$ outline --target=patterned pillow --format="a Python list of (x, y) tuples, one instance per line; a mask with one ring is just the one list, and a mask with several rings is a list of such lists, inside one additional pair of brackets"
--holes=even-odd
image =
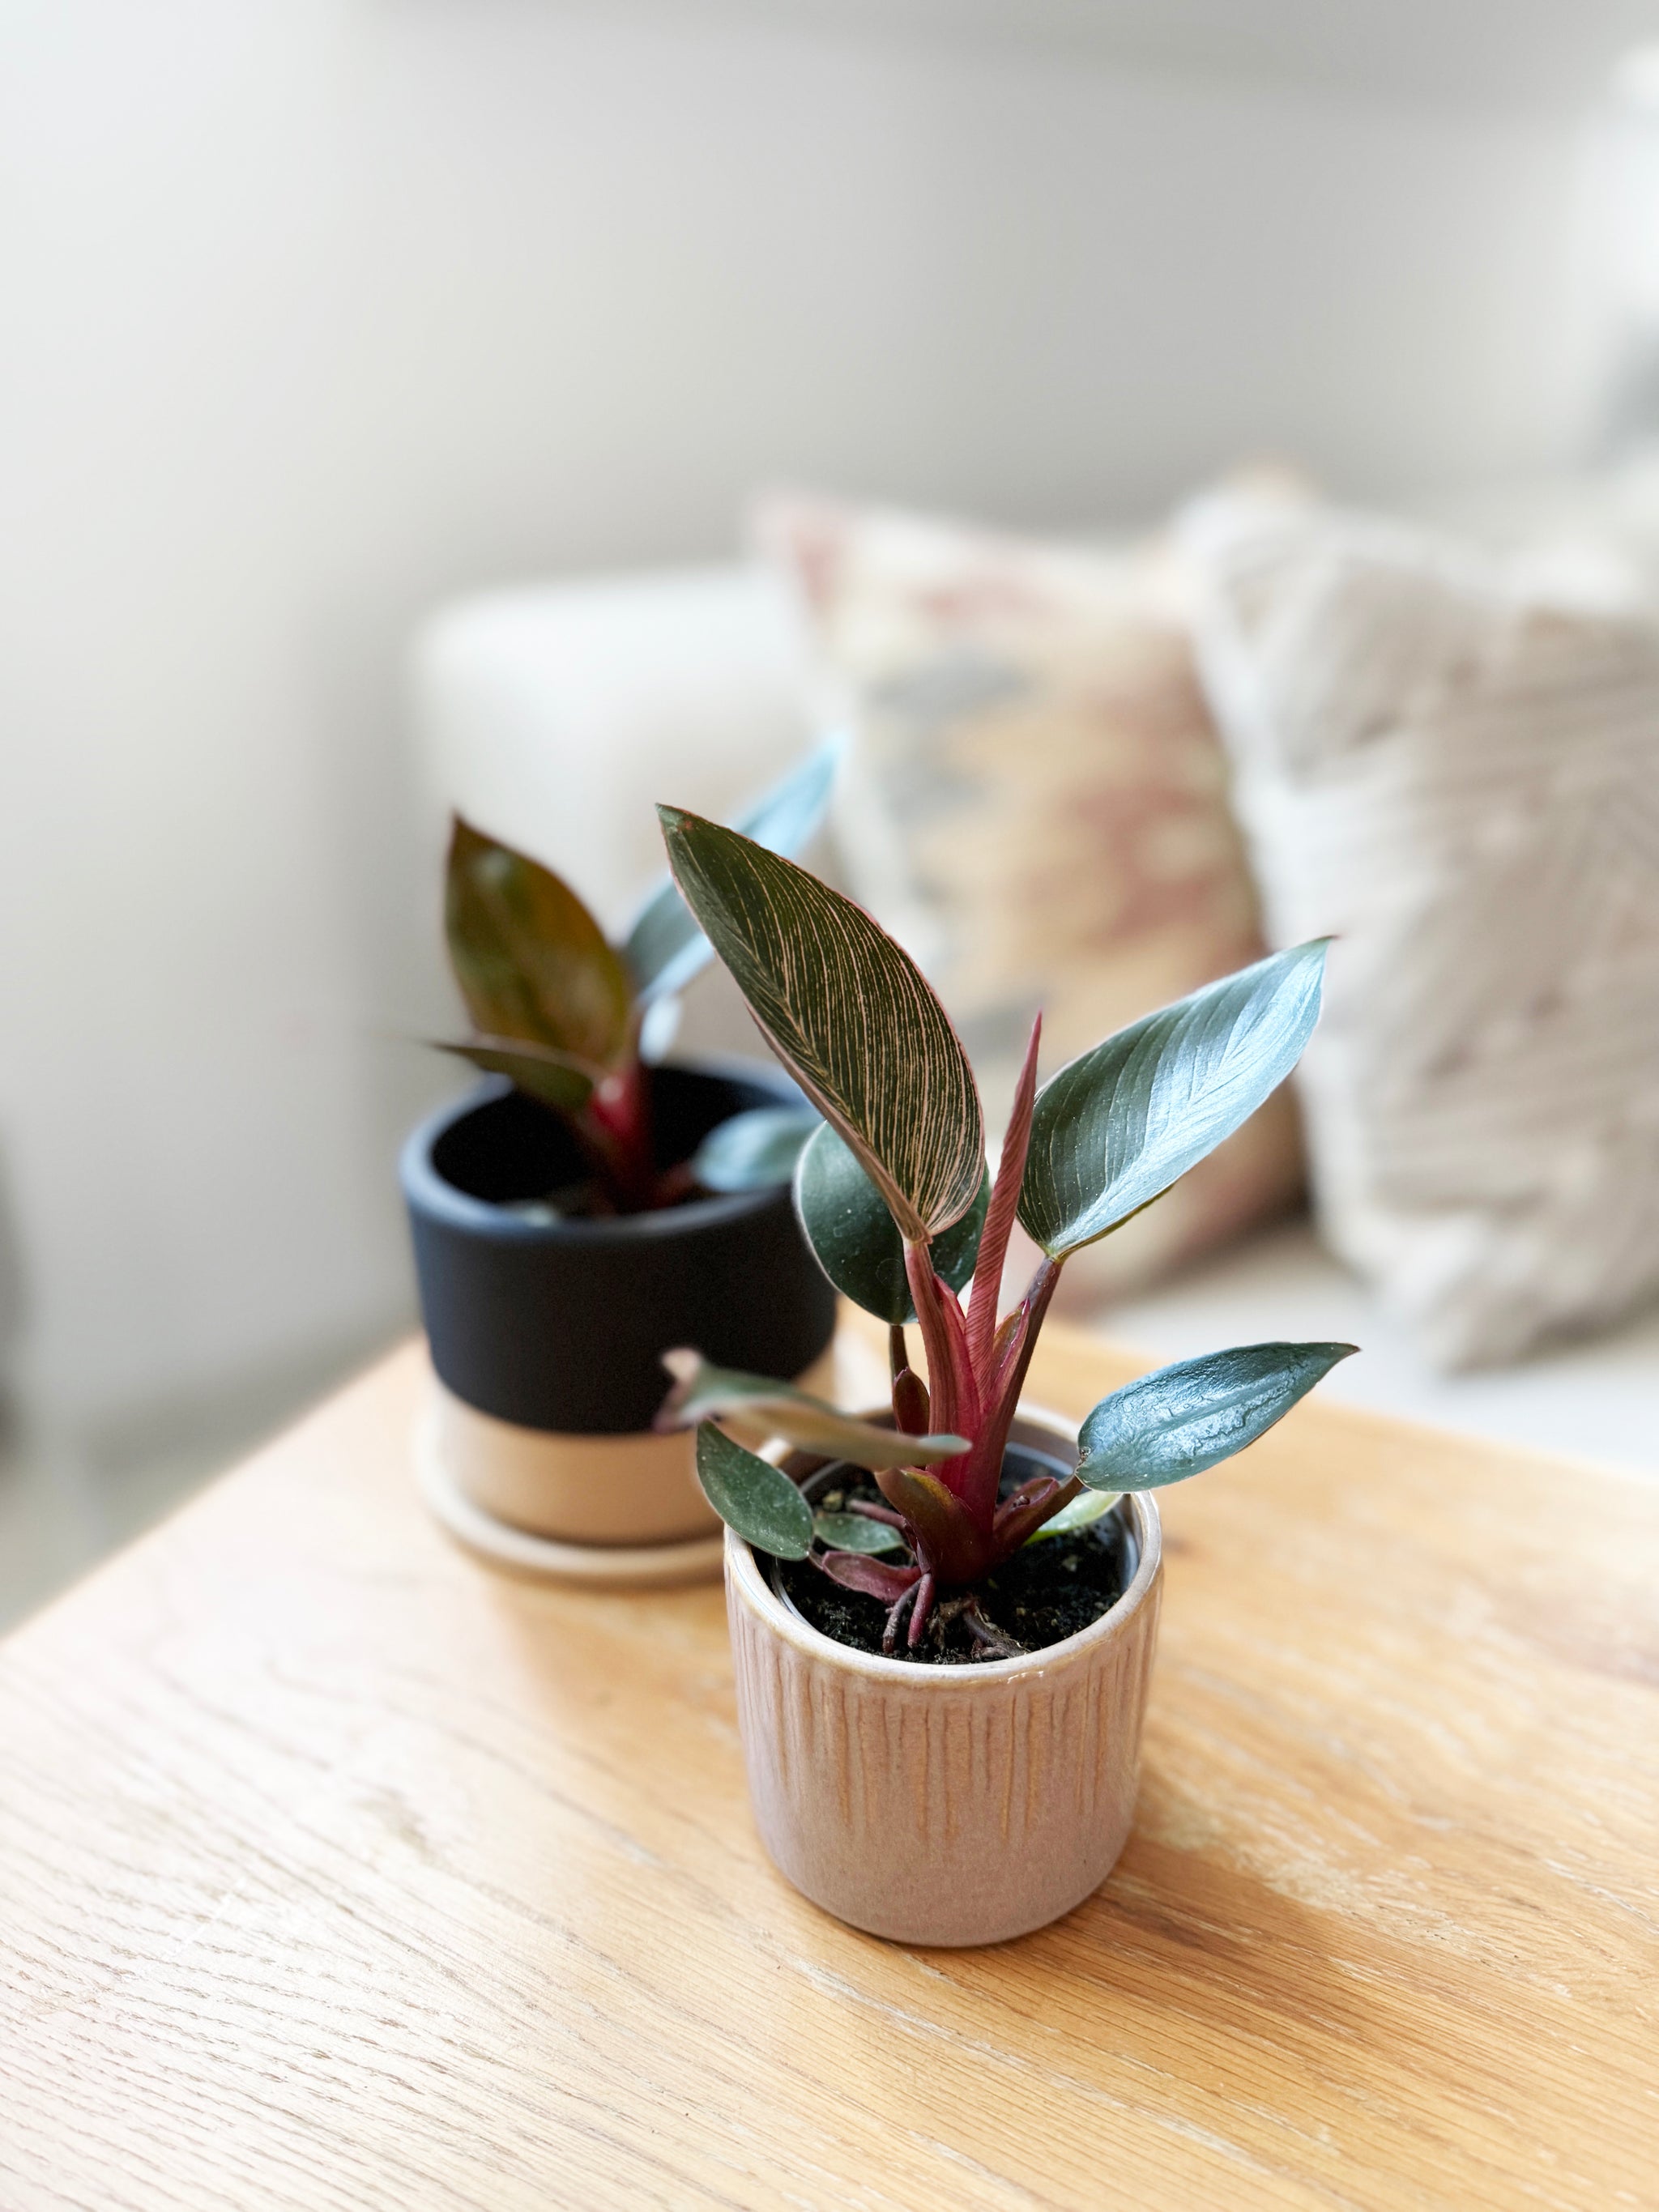
[(1372, 1278), (1439, 1364), (1463, 1367), (1512, 1358), (1553, 1334), (1605, 1322), (1659, 1289), (1659, 628), (1632, 588), (1619, 592), (1583, 564), (1552, 576), (1536, 557), (1496, 560), (1419, 531), (1333, 513), (1219, 500), (1194, 511), (1184, 536), (1198, 575), (1197, 635), (1208, 686), (1238, 769), (1237, 793), (1276, 943), (1334, 930), (1324, 1018), (1299, 1074), (1318, 1213), (1337, 1251)]
[[(1006, 1104), (1034, 1010), (1044, 1008), (1044, 1070), (1052, 1069), (1126, 1022), (1261, 954), (1255, 898), (1227, 803), (1225, 764), (1194, 676), (1181, 574), (1166, 547), (1114, 552), (1005, 537), (896, 512), (782, 495), (763, 502), (755, 519), (757, 543), (798, 584), (822, 649), (830, 710), (847, 715), (857, 739), (840, 796), (842, 866), (854, 891), (921, 960), (957, 1020), (983, 1078), (990, 1113)], [(1170, 1196), (1067, 1268), (1071, 1299), (1136, 1284), (1288, 1203), (1301, 1185), (1293, 1103), (1286, 1091)]]

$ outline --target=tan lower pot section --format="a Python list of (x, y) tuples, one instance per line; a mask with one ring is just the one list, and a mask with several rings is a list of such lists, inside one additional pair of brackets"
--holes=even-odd
[(564, 1435), (522, 1427), (478, 1412), (434, 1382), (435, 1443), (442, 1462), (461, 1492), (481, 1511), (514, 1528), (566, 1543), (599, 1545), (662, 1544), (709, 1534), (720, 1525), (696, 1483), (689, 1434)]
[[(550, 1432), (507, 1422), (469, 1406), (433, 1376), (426, 1436), (439, 1485), (460, 1500), (467, 1524), (460, 1532), (475, 1549), (484, 1549), (483, 1523), (559, 1547), (647, 1551), (702, 1541), (708, 1545), (706, 1572), (719, 1572), (721, 1524), (704, 1498), (695, 1474), (694, 1439), (690, 1432), (582, 1435)], [(802, 1388), (821, 1390), (834, 1381), (833, 1348), (797, 1380)], [(501, 1545), (501, 1563), (530, 1568), (536, 1556), (526, 1545)], [(549, 1558), (544, 1563), (551, 1571), (567, 1564)]]
[[(1025, 1657), (965, 1666), (932, 1666), (866, 1655), (821, 1635), (778, 1598), (748, 1545), (726, 1532), (726, 1576), (742, 1735), (755, 1816), (763, 1844), (780, 1870), (812, 1901), (852, 1925), (887, 1939), (927, 1947), (992, 1943), (1038, 1929), (1080, 1904), (1108, 1875), (1129, 1834), (1138, 1785), (1140, 1735), (1158, 1630), (1162, 1579), (1159, 1517), (1150, 1497), (1127, 1499), (1139, 1557), (1130, 1587), (1109, 1612), (1082, 1632)], [(1024, 1411), (1014, 1440), (1075, 1457), (1075, 1431), (1049, 1417)]]

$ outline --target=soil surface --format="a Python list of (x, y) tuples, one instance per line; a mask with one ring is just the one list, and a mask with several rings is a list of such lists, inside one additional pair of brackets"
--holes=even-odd
[[(1080, 1632), (1107, 1612), (1128, 1587), (1139, 1560), (1127, 1511), (1121, 1504), (1085, 1529), (1028, 1545), (976, 1587), (981, 1610), (992, 1623), (1025, 1650), (1036, 1651)], [(814, 1628), (839, 1643), (880, 1656), (887, 1608), (878, 1598), (835, 1583), (811, 1560), (782, 1561), (762, 1559), (781, 1596)], [(965, 1664), (1005, 1656), (986, 1650), (954, 1616), (947, 1597), (941, 1601), (918, 1650), (901, 1647), (891, 1656), (926, 1664)], [(881, 1504), (879, 1491), (860, 1473), (843, 1467), (813, 1478), (805, 1487), (816, 1505), (834, 1510), (836, 1498)], [(1012, 1452), (1003, 1486), (1006, 1492), (1048, 1466), (1030, 1455)], [(908, 1554), (897, 1551), (882, 1557), (901, 1565)]]

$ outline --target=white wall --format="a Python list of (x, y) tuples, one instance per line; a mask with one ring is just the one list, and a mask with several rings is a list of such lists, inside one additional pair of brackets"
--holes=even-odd
[(1576, 152), (1566, 125), (1431, 113), (1124, 73), (1041, 52), (782, 31), (682, 5), (674, 22), (511, 0), (0, 0), (0, 1123), (32, 1286), (35, 1386), (60, 1419), (93, 1419), (392, 1323), (408, 1297), (390, 1159), (397, 1129), (442, 1078), (381, 1034), (434, 1019), (430, 883), (414, 859), (399, 731), (399, 653), (411, 623), (445, 594), (520, 574), (706, 556), (730, 544), (744, 489), (772, 473), (1045, 521), (1137, 514), (1246, 449), (1281, 448), (1355, 491), (1555, 466), (1580, 438), (1589, 392), (1585, 336), (1569, 268)]

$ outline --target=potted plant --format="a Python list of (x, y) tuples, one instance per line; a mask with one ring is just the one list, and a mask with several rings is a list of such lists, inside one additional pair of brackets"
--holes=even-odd
[[(430, 1500), (455, 1534), (501, 1565), (611, 1582), (673, 1581), (720, 1571), (720, 1528), (695, 1480), (690, 1442), (654, 1432), (663, 1346), (695, 1338), (737, 1362), (799, 1376), (823, 1354), (834, 1328), (834, 1300), (793, 1218), (787, 1184), (796, 1151), (818, 1119), (787, 1075), (758, 1061), (653, 1061), (641, 1047), (710, 950), (667, 878), (646, 902), (622, 945), (613, 946), (578, 895), (551, 871), (457, 817), (449, 848), (445, 900), (447, 949), (475, 1034), (444, 1046), (490, 1073), (486, 1085), (430, 1116), (407, 1140), (400, 1167), (437, 1389), (421, 1438), (421, 1474)], [(766, 846), (799, 845), (820, 821), (836, 763), (834, 744), (821, 748), (746, 817), (744, 827)]]
[[(1353, 1346), (1334, 1343), (1254, 1345), (1178, 1363), (1111, 1395), (1077, 1429), (1020, 1401), (1036, 1337), (1066, 1259), (1151, 1203), (1261, 1104), (1297, 1060), (1318, 1013), (1323, 942), (1267, 957), (1110, 1036), (1037, 1088), (1035, 1026), (992, 1185), (987, 1181), (981, 1108), (971, 1069), (945, 1014), (910, 958), (858, 908), (787, 860), (695, 815), (661, 809), (672, 867), (687, 902), (739, 985), (761, 1029), (825, 1119), (800, 1153), (793, 1187), (799, 1220), (830, 1279), (890, 1327), (891, 1406), (854, 1417), (764, 1375), (730, 1372), (702, 1346), (672, 1352), (665, 1427), (695, 1425), (699, 1479), (722, 1519), (740, 1723), (758, 1827), (775, 1863), (810, 1897), (854, 1926), (908, 1942), (954, 1945), (995, 1941), (1038, 1927), (1080, 1902), (1110, 1871), (1132, 1819), (1162, 1571), (1154, 1489), (1209, 1468), (1261, 1436)], [(1016, 1217), (1043, 1254), (1024, 1296), (1000, 1314), (1000, 1280)], [(910, 1367), (904, 1324), (915, 1317), (925, 1353), (926, 1379)]]

